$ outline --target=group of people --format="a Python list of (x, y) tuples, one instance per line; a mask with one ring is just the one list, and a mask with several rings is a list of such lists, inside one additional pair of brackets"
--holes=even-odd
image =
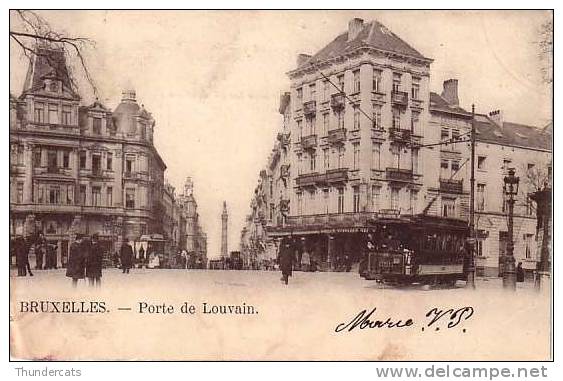
[(16, 263), (18, 270), (18, 276), (27, 276), (27, 274), (33, 276), (29, 259), (31, 257), (35, 257), (35, 270), (57, 269), (57, 258), (56, 254), (57, 250), (57, 245), (52, 243), (47, 242), (42, 233), (40, 233), (35, 236), (30, 236), (26, 238), (20, 237), (15, 238), (12, 243), (11, 248), (16, 258)]
[(86, 236), (76, 233), (70, 246), (69, 255), (66, 272), (66, 276), (71, 278), (73, 287), (77, 286), (78, 280), (88, 278), (90, 286), (101, 287), (103, 248), (99, 242), (99, 237), (97, 233), (92, 235), (91, 240)]

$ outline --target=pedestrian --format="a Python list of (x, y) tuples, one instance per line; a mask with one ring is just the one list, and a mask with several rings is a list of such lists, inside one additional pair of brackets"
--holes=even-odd
[(36, 240), (35, 245), (35, 251), (36, 269), (40, 270), (44, 268), (45, 246), (45, 239), (43, 235), (43, 233), (39, 233)]
[(96, 232), (92, 237), (92, 241), (88, 255), (86, 265), (86, 277), (88, 278), (90, 286), (101, 287), (102, 267), (103, 249), (99, 242), (99, 236)]
[(73, 241), (70, 246), (69, 257), (67, 265), (66, 276), (72, 278), (72, 287), (76, 288), (79, 279), (85, 279), (85, 261), (83, 240), (81, 234), (76, 233), (71, 237)]
[(48, 253), (50, 260), (50, 268), (55, 269), (57, 269), (57, 255), (58, 245), (56, 244), (49, 244), (48, 247)]
[(124, 242), (121, 248), (121, 253), (120, 257), (121, 261), (121, 267), (123, 271), (123, 273), (127, 273), (128, 274), (132, 265), (133, 254), (133, 250), (131, 246), (128, 242)]
[(280, 269), (282, 273), (282, 277), (281, 279), (287, 286), (289, 276), (292, 276), (292, 272), (294, 259), (294, 254), (293, 250), (289, 241), (282, 242), (279, 255), (279, 263)]
[(139, 267), (142, 268), (145, 260), (145, 251), (142, 245), (141, 246), (138, 253), (139, 255)]
[(525, 273), (523, 268), (522, 266), (522, 262), (519, 262), (516, 269), (516, 274), (517, 282), (524, 282), (525, 277)]
[[(31, 236), (26, 239), (26, 243), (24, 247), (24, 253), (23, 264), (25, 268), (25, 270), (30, 274), (28, 275), (33, 276), (31, 269), (29, 260), (29, 256), (35, 254), (35, 243), (34, 245), (35, 239)], [(25, 272), (24, 275), (25, 277)]]
[[(16, 263), (18, 270), (18, 276), (27, 276), (27, 254), (29, 249), (23, 237), (18, 237), (15, 241), (15, 247)], [(32, 276), (31, 272), (29, 276)]]
[(306, 272), (310, 271), (310, 269), (311, 261), (309, 252), (305, 249), (302, 255), (301, 260), (301, 269)]

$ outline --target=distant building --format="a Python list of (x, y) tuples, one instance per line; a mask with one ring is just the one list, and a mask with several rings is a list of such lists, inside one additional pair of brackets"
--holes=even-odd
[[(291, 83), (290, 90), (280, 97), (280, 111), (284, 119), (278, 138), (252, 198), (251, 210), (241, 237), (241, 252), (258, 253), (266, 258), (270, 247), (276, 248), (280, 238), (291, 237), (298, 254), (305, 250), (311, 253), (321, 269), (337, 269), (345, 256), (357, 263), (372, 221), (382, 218), (394, 218), (422, 213), (467, 220), (469, 211), (470, 173), (468, 135), (473, 115), (459, 105), (457, 79), (446, 80), (441, 95), (429, 91), (431, 59), (424, 56), (377, 21), (366, 23), (360, 19), (351, 19), (347, 30), (314, 55), (299, 54), (296, 68), (288, 73)], [(506, 244), (506, 211), (504, 205), (502, 187), (505, 170), (514, 166), (522, 182), (515, 210), (515, 258), (530, 270), (536, 263), (534, 212), (526, 195), (534, 190), (527, 180), (537, 170), (550, 173), (552, 133), (548, 130), (502, 121), (502, 112), (496, 111), (486, 115), (477, 114), (476, 185), (477, 273), (498, 276)], [(263, 243), (263, 251), (253, 249), (252, 241)]]
[(221, 234), (221, 258), (225, 259), (229, 257), (228, 250), (228, 215), (226, 203), (224, 200), (223, 205), (223, 210), (221, 216), (222, 227)]
[(184, 190), (183, 194), (179, 196), (178, 203), (181, 209), (181, 213), (186, 222), (184, 233), (183, 232), (185, 245), (183, 246), (190, 257), (191, 264), (195, 267), (205, 268), (207, 265), (207, 236), (200, 224), (199, 214), (197, 210), (197, 203), (194, 194), (194, 185), (191, 178), (187, 176), (184, 186)]

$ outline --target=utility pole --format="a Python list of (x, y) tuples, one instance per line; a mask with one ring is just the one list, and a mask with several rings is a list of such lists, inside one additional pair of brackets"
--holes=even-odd
[(474, 256), (476, 240), (475, 239), (475, 166), (475, 142), (476, 138), (475, 129), (475, 106), (473, 103), (472, 108), (471, 135), (471, 166), (470, 189), (470, 217), (469, 226), (470, 230), (469, 248), (469, 256), (467, 272), (467, 287), (474, 289), (475, 287), (475, 256)]

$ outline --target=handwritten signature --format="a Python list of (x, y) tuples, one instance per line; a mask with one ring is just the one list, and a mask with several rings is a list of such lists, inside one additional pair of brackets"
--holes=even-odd
[[(350, 320), (339, 324), (335, 327), (335, 332), (350, 332), (356, 329), (362, 330), (365, 329), (401, 329), (415, 326), (415, 321), (413, 317), (400, 319), (396, 319), (389, 317), (380, 319), (373, 317), (377, 309), (374, 306), (369, 313), (366, 308), (361, 311)], [(467, 306), (459, 308), (442, 309), (435, 307), (429, 310), (425, 315), (428, 320), (422, 324), (422, 329), (431, 327), (438, 331), (443, 325), (439, 323), (445, 323), (445, 328), (450, 329), (455, 328), (473, 316), (474, 312), (473, 307)]]

